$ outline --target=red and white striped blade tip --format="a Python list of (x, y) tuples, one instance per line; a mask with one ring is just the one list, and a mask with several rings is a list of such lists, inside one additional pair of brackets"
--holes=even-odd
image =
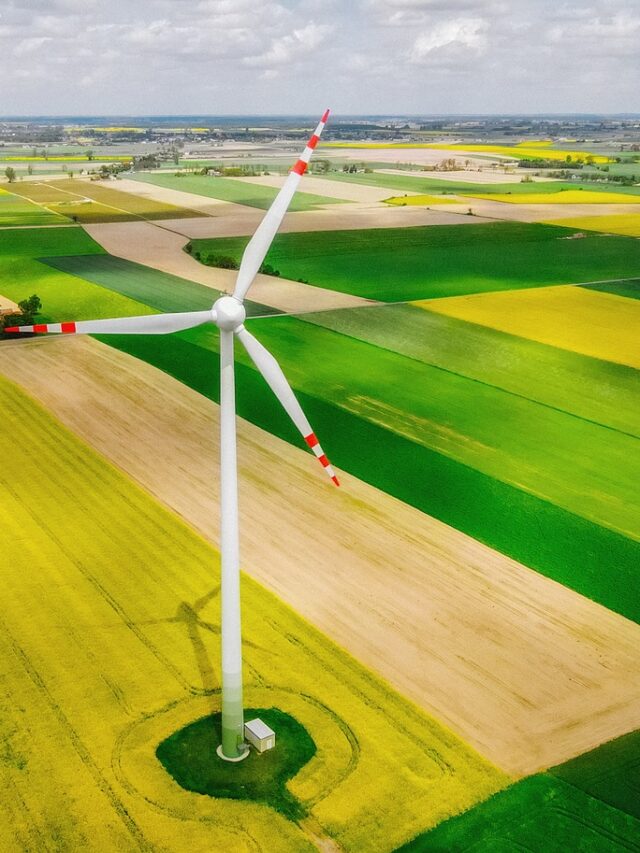
[(305, 149), (301, 156), (292, 168), (291, 171), (302, 176), (305, 172), (308, 166), (310, 158), (319, 141), (320, 136), (328, 118), (330, 110), (326, 109), (322, 117), (313, 134), (309, 140)]
[(304, 440), (312, 450), (327, 473), (336, 486), (340, 486), (339, 481), (328, 459), (324, 453), (314, 433), (313, 432), (308, 435), (304, 436)]
[[(24, 326), (6, 327), (4, 330), (5, 333), (27, 333), (44, 334), (50, 332), (49, 325), (51, 324), (36, 324), (32, 326)], [(76, 332), (76, 326), (75, 322), (59, 323), (60, 328), (59, 329), (60, 333), (70, 333), (72, 334)]]

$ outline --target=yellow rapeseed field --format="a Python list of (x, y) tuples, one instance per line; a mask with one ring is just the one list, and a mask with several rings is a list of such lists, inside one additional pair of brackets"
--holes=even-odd
[(276, 706), (298, 717), (317, 744), (317, 754), (288, 785), (309, 810), (311, 823), (294, 824), (262, 804), (204, 797), (181, 790), (164, 771), (154, 756), (156, 745), (173, 730), (219, 707), (219, 555), (195, 532), (57, 422), (19, 388), (0, 377), (2, 466), (0, 470), (3, 604), (0, 614), (0, 748), (0, 850), (45, 850), (272, 851), (284, 853), (312, 850), (308, 829), (326, 843), (331, 836), (345, 851), (390, 851), (415, 834), (502, 788), (509, 780), (436, 721), (419, 711), (255, 582), (242, 578), (247, 706)]
[(545, 223), (548, 224), (568, 227), (581, 230), (602, 232), (633, 237), (640, 237), (640, 214), (619, 214), (621, 215), (576, 217), (567, 219), (552, 220)]
[(640, 204), (640, 195), (613, 192), (581, 190), (562, 190), (558, 192), (523, 193), (504, 193), (472, 193), (464, 194), (478, 198), (514, 204)]
[(544, 148), (548, 147), (552, 145), (552, 140), (533, 140), (525, 142), (521, 142), (516, 145), (517, 148)]
[(414, 195), (412, 196), (396, 196), (383, 200), (388, 204), (403, 206), (407, 205), (416, 206), (422, 206), (436, 204), (438, 205), (455, 203), (459, 200), (447, 198), (443, 196), (423, 195)]
[(640, 301), (571, 285), (487, 293), (415, 302), (422, 308), (586, 355), (631, 366), (640, 369)]

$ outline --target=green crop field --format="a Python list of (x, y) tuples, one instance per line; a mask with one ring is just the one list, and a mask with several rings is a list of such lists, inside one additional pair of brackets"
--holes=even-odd
[(640, 279), (631, 279), (623, 281), (602, 282), (596, 284), (582, 285), (587, 289), (611, 293), (619, 296), (636, 299), (640, 299)]
[[(321, 328), (322, 314), (306, 322), (289, 317), (256, 322), (255, 332), (275, 352), (309, 412), (311, 420), (337, 465), (623, 614), (640, 621), (640, 609), (628, 592), (636, 573), (640, 549), (637, 538), (637, 409), (631, 404), (637, 383), (634, 371), (405, 306), (363, 309), (373, 317), (366, 335), (351, 328)], [(23, 242), (23, 251), (47, 256), (58, 270), (27, 257), (17, 259), (21, 275), (7, 295), (17, 301), (35, 291), (43, 298), (47, 320), (126, 315), (152, 310), (182, 310), (212, 299), (206, 289), (95, 253), (96, 247), (81, 231), (86, 257), (51, 260), (52, 231), (69, 233), (67, 244), (78, 242), (78, 229), (42, 229)], [(213, 399), (217, 399), (216, 335), (203, 328), (166, 338), (104, 337), (105, 341), (150, 362)], [(241, 354), (238, 366), (239, 412), (248, 419), (298, 445), (299, 438), (252, 367)], [(384, 332), (376, 311), (392, 312), (393, 322)], [(337, 315), (354, 318), (358, 311), (325, 314), (327, 327)], [(396, 344), (373, 332), (377, 325), (379, 335), (394, 329)], [(351, 380), (347, 391), (343, 371), (348, 363)], [(422, 342), (410, 349), (411, 336)], [(59, 256), (71, 246), (58, 245)], [(41, 277), (33, 289), (34, 273)]]
[[(615, 808), (627, 813), (640, 821), (640, 734), (640, 730), (611, 741), (587, 753), (554, 768), (548, 771), (554, 776)], [(640, 835), (637, 840), (640, 848)]]
[(104, 251), (82, 228), (70, 225), (69, 227), (52, 229), (43, 228), (23, 229), (3, 229), (0, 233), (0, 259), (10, 256), (30, 258), (70, 254), (74, 255), (103, 253)]
[[(636, 577), (640, 550), (639, 543), (571, 512), (526, 490), (494, 477), (390, 429), (374, 415), (367, 418), (338, 405), (331, 397), (336, 382), (344, 384), (344, 368), (349, 363), (350, 376), (357, 377), (363, 368), (369, 376), (374, 370), (369, 358), (376, 348), (369, 347), (358, 356), (338, 343), (342, 356), (331, 388), (316, 395), (300, 388), (294, 362), (301, 352), (293, 335), (275, 345), (263, 331), (274, 321), (253, 321), (253, 331), (270, 346), (289, 372), (302, 405), (335, 465), (461, 530), (570, 587), (640, 622), (640, 605), (628, 592)], [(102, 341), (151, 363), (213, 400), (218, 400), (218, 361), (210, 351), (177, 335), (161, 343), (148, 337), (102, 337)], [(243, 417), (299, 447), (299, 437), (255, 370), (240, 361), (237, 366), (238, 411)], [(324, 360), (326, 352), (308, 348), (305, 341), (303, 361)], [(396, 383), (408, 359), (395, 363), (388, 383)], [(377, 403), (382, 413), (393, 408)], [(567, 423), (572, 416), (557, 413)], [(329, 354), (329, 362), (335, 364), (333, 352)], [(461, 446), (470, 439), (460, 436)], [(465, 405), (472, 406), (477, 402), (464, 400)], [(414, 427), (410, 414), (405, 419)], [(475, 384), (466, 380), (469, 389)]]
[[(313, 849), (305, 828), (276, 809), (264, 805), (264, 789), (244, 792), (249, 803), (189, 794), (179, 788), (155, 755), (159, 744), (190, 723), (219, 710), (219, 608), (219, 555), (201, 537), (65, 428), (12, 383), (0, 378), (3, 501), (0, 505), (4, 561), (0, 646), (4, 674), (0, 686), (1, 778), (6, 795), (0, 799), (0, 850), (135, 850), (177, 849), (181, 844), (197, 850), (269, 849), (277, 853), (306, 853)], [(314, 743), (288, 782), (287, 801), (314, 818), (314, 830), (327, 845), (332, 838), (346, 851), (392, 850), (411, 836), (499, 791), (510, 780), (443, 726), (411, 705), (261, 586), (243, 576), (245, 693), (248, 708), (275, 708), (297, 720)]]
[[(146, 266), (105, 254), (42, 258), (43, 262), (56, 269), (138, 301), (160, 312), (200, 311), (210, 308), (221, 293), (214, 289)], [(247, 300), (246, 307), (248, 315), (277, 314), (277, 310)]]
[[(20, 785), (27, 808), (4, 815), (0, 845), (23, 847), (42, 824), (69, 850), (86, 842), (79, 827), (89, 827), (105, 848), (141, 839), (154, 844), (157, 825), (144, 812), (149, 800), (173, 811), (162, 843), (214, 844), (229, 850), (247, 833), (273, 851), (308, 850), (303, 821), (310, 815), (326, 844), (333, 837), (346, 851), (399, 848), (407, 852), (537, 849), (543, 833), (546, 853), (640, 850), (640, 810), (637, 799), (640, 735), (631, 735), (501, 791), (508, 780), (448, 732), (393, 693), (264, 590), (245, 578), (243, 593), (251, 611), (246, 631), (252, 707), (279, 708), (294, 722), (303, 719), (310, 741), (300, 762), (285, 766), (276, 782), (245, 767), (247, 786), (231, 790), (222, 775), (184, 773), (184, 750), (202, 751), (219, 686), (210, 670), (207, 684), (193, 651), (197, 620), (176, 640), (174, 610), (212, 595), (208, 564), (217, 569), (217, 555), (201, 539), (65, 430), (16, 388), (2, 381), (4, 447), (11, 464), (0, 474), (12, 502), (5, 516), (14, 577), (0, 631), (0, 652), (9, 663), (4, 707), (25, 707), (19, 726), (15, 712), (4, 715), (9, 731), (28, 728), (29, 738), (10, 736), (0, 771), (5, 786)], [(276, 355), (331, 459), (347, 471), (639, 623), (640, 603), (634, 594), (640, 562), (640, 417), (637, 404), (640, 373), (635, 369), (403, 303), (249, 321), (251, 330)], [(336, 289), (390, 300), (539, 287), (567, 280), (624, 279), (640, 262), (638, 241), (622, 237), (566, 239), (567, 229), (544, 225), (500, 224), (281, 235), (267, 260), (286, 275)], [(43, 299), (43, 322), (209, 308), (218, 294), (210, 288), (109, 256), (79, 227), (0, 230), (0, 293), (17, 301), (35, 292)], [(106, 336), (99, 339), (163, 370), (212, 399), (218, 401), (218, 335), (207, 326), (170, 336)], [(301, 439), (240, 347), (237, 364), (238, 413), (299, 447)], [(636, 279), (600, 282), (584, 288), (622, 297), (637, 296)], [(328, 706), (307, 708), (299, 672), (333, 698)], [(194, 246), (239, 255), (246, 238), (194, 242)], [(141, 765), (140, 734), (129, 744), (132, 716), (146, 734), (149, 755)], [(185, 789), (220, 794), (212, 799), (178, 790), (155, 756), (159, 758)], [(104, 653), (85, 640), (95, 629), (105, 633)], [(348, 720), (352, 737), (336, 736), (335, 720)], [(398, 786), (409, 748), (412, 754), (411, 774)], [(194, 798), (176, 820), (178, 794)], [(73, 806), (65, 811), (58, 791), (72, 792)], [(268, 670), (277, 702), (265, 690), (262, 674)], [(216, 620), (209, 620), (208, 643), (216, 642)], [(22, 607), (26, 598), (38, 602), (25, 619)], [(44, 583), (53, 592), (41, 600), (36, 595)], [(168, 615), (163, 621), (153, 617), (159, 603)], [(63, 664), (73, 656), (73, 679)]]
[(304, 316), (305, 321), (481, 383), (503, 389), (515, 395), (640, 438), (640, 412), (637, 401), (640, 390), (640, 372), (629, 367), (563, 350), (459, 319), (422, 310), (410, 305), (389, 305), (321, 312)]
[[(636, 488), (640, 478), (640, 443), (637, 438), (601, 426), (504, 391), (370, 345), (290, 317), (280, 317), (261, 323), (257, 331), (264, 344), (275, 353), (293, 386), (357, 415), (488, 475), (527, 490), (541, 498), (620, 533), (640, 539), (640, 505)], [(217, 335), (204, 327), (183, 333), (183, 338), (217, 350)], [(346, 387), (342, 376), (345, 364), (350, 365), (350, 382)], [(241, 351), (237, 357), (250, 366), (249, 359)]]
[(464, 814), (446, 822), (402, 847), (398, 853), (416, 853), (482, 850), (501, 851), (540, 849), (540, 839), (544, 837), (544, 850), (553, 853), (580, 851), (587, 853), (608, 853), (614, 851), (640, 851), (640, 731), (619, 738), (548, 771), (521, 781)]
[[(187, 175), (180, 177), (163, 173), (138, 173), (133, 175), (133, 179), (163, 187), (189, 192), (198, 195), (267, 210), (277, 193), (277, 189), (230, 178)], [(301, 192), (297, 192), (288, 209), (292, 211), (303, 211), (312, 210), (327, 204), (342, 204), (342, 200)]]
[[(546, 225), (510, 222), (484, 224), (279, 234), (266, 258), (284, 277), (303, 280), (327, 288), (383, 301), (409, 300), (534, 287), (545, 285), (630, 277), (640, 268), (640, 241), (623, 237), (591, 235), (579, 240), (567, 239), (572, 233), (569, 229)], [(231, 255), (239, 258), (248, 237), (193, 240), (194, 250)]]
[(59, 322), (68, 319), (90, 319), (94, 317), (125, 316), (152, 313), (151, 309), (145, 305), (105, 289), (74, 275), (68, 274), (38, 260), (41, 255), (52, 256), (71, 254), (82, 257), (105, 257), (103, 249), (78, 226), (59, 228), (5, 229), (0, 231), (0, 292), (17, 303), (35, 293), (40, 297), (43, 306), (42, 314), (37, 318), (43, 322)]
[(474, 851), (497, 853), (511, 853), (515, 851), (542, 851), (546, 853), (610, 853), (640, 850), (640, 821), (621, 811), (613, 808), (554, 777), (547, 775), (538, 775), (526, 779), (458, 818), (451, 820), (400, 848), (398, 853), (464, 853)]
[(10, 192), (0, 189), (0, 227), (55, 225), (61, 225), (68, 224), (68, 220), (54, 213), (49, 211), (30, 201)]
[(422, 171), (416, 171), (416, 176), (399, 175), (382, 170), (377, 172), (357, 173), (329, 172), (323, 178), (406, 191), (412, 191), (430, 194), (437, 193), (451, 193), (462, 195), (474, 193), (491, 194), (522, 194), (555, 193), (564, 190), (580, 190), (615, 192), (635, 194), (640, 193), (640, 187), (628, 187), (596, 181), (559, 181), (504, 183), (474, 183), (473, 172), (469, 172), (469, 181), (454, 181), (437, 177), (437, 173), (426, 173)]

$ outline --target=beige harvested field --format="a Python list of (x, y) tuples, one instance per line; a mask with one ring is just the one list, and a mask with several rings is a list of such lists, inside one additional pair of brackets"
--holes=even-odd
[(110, 184), (112, 188), (155, 201), (174, 205), (180, 207), (193, 209), (198, 212), (213, 215), (217, 214), (221, 205), (225, 205), (227, 203), (217, 199), (206, 197), (183, 191), (166, 188), (143, 182), (124, 178), (120, 178), (115, 186)]
[[(300, 186), (301, 191), (331, 198), (364, 203), (375, 203), (383, 201), (393, 192), (387, 188), (383, 188), (358, 184), (346, 181), (338, 181), (325, 179), (311, 175), (305, 175)], [(274, 175), (232, 179), (248, 183), (252, 183), (279, 189), (283, 184), (286, 176)], [(407, 193), (411, 195), (418, 193)]]
[[(106, 223), (85, 226), (85, 230), (112, 255), (142, 264), (207, 286), (219, 291), (232, 292), (237, 275), (236, 271), (204, 266), (182, 250), (186, 242), (185, 237), (157, 226), (149, 222), (130, 222), (126, 223)], [(282, 278), (258, 274), (252, 286), (251, 293), (252, 300), (288, 313), (295, 313), (376, 304), (371, 300)]]
[(0, 293), (0, 315), (9, 314), (15, 313), (19, 311), (18, 304), (8, 298), (3, 296)]
[[(400, 175), (410, 177), (430, 178), (440, 180), (447, 180), (459, 182), (495, 184), (518, 183), (522, 182), (522, 174), (515, 171), (515, 167), (509, 172), (490, 170), (482, 169), (447, 171), (415, 171), (391, 168), (385, 169), (375, 169), (375, 173)], [(533, 182), (544, 182), (558, 180), (553, 178), (530, 176)]]
[(468, 196), (460, 196), (460, 206), (447, 205), (447, 212), (453, 211), (464, 212), (471, 208), (475, 216), (488, 218), (526, 222), (541, 222), (551, 220), (570, 219), (578, 217), (599, 215), (606, 216), (629, 214), (629, 206), (622, 204), (555, 204), (551, 203), (545, 204), (507, 203)]
[[(483, 220), (479, 217), (470, 217), (452, 212), (453, 205), (447, 205), (447, 213), (419, 207), (391, 207), (387, 205), (373, 208), (371, 204), (355, 203), (341, 204), (328, 209), (288, 213), (279, 229), (279, 233), (336, 230), (355, 230), (369, 228), (384, 228), (475, 223)], [(164, 220), (158, 225), (191, 238), (207, 237), (239, 236), (252, 234), (261, 220), (262, 211), (238, 205), (228, 204), (217, 217), (202, 217), (194, 219)], [(469, 204), (460, 207), (461, 214), (466, 214)], [(510, 205), (497, 205), (501, 211)], [(491, 214), (495, 218), (515, 218), (512, 216), (497, 217)], [(507, 209), (507, 214), (516, 213)]]
[[(342, 475), (342, 489), (332, 488), (310, 453), (290, 446), (246, 422), (238, 422), (243, 564), (247, 571), (403, 693), (451, 727), (497, 765), (514, 774), (530, 773), (564, 760), (623, 733), (640, 727), (640, 627), (350, 476)], [(57, 338), (4, 343), (1, 371), (46, 405), (67, 425), (217, 544), (217, 406), (158, 370), (88, 338)]]
[[(324, 149), (321, 147), (318, 157), (323, 157), (330, 152), (335, 156), (345, 159), (362, 162), (388, 163), (401, 168), (405, 164), (428, 165), (435, 166), (444, 159), (449, 159), (453, 157), (462, 165), (468, 160), (472, 168), (477, 169), (488, 165), (489, 160), (480, 158), (473, 154), (451, 149), (405, 148), (328, 148)], [(495, 163), (505, 159), (495, 155)]]

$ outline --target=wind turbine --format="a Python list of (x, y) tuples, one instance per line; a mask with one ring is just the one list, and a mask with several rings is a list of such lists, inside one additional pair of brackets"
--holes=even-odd
[(339, 482), (284, 374), (275, 358), (243, 325), (246, 315), (243, 301), (265, 257), (309, 162), (329, 115), (327, 109), (302, 153), (244, 251), (232, 295), (223, 295), (213, 304), (212, 310), (26, 326), (5, 328), (10, 333), (125, 334), (166, 334), (210, 323), (216, 324), (220, 331), (220, 525), (221, 577), (222, 741), (217, 751), (220, 757), (229, 761), (241, 761), (248, 753), (244, 740), (239, 559), (234, 353), (234, 338), (238, 339), (336, 486)]

